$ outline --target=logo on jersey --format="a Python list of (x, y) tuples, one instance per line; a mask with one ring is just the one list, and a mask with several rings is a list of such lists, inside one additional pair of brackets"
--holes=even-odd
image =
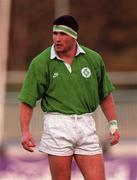
[(91, 70), (87, 67), (85, 67), (81, 69), (81, 73), (84, 78), (89, 78), (91, 75)]
[(59, 73), (57, 72), (53, 74), (53, 78), (57, 78), (55, 77), (59, 76)]

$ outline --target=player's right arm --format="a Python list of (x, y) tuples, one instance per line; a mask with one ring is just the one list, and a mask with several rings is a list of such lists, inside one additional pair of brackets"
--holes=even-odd
[(20, 110), (20, 123), (22, 135), (22, 145), (25, 150), (32, 152), (34, 151), (33, 149), (36, 145), (34, 140), (30, 132), (29, 125), (30, 127), (30, 123), (32, 116), (33, 112), (33, 108), (27, 104), (25, 103), (21, 103)]

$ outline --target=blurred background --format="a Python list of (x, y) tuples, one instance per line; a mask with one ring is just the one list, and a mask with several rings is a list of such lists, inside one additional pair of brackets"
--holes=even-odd
[[(75, 16), (79, 23), (80, 27), (78, 42), (100, 53), (103, 58), (109, 75), (117, 90), (113, 93), (116, 104), (119, 123), (119, 127), (121, 134), (121, 140), (119, 144), (114, 147), (110, 147), (108, 143), (108, 127), (107, 122), (99, 107), (95, 113), (97, 128), (104, 151), (107, 180), (137, 180), (137, 104), (137, 12), (137, 0), (115, 0), (111, 1), (107, 0), (81, 0), (77, 1), (71, 0), (10, 0), (0, 0), (0, 87), (0, 179), (6, 180), (7, 179), (27, 180), (34, 179), (41, 180), (43, 179), (50, 180), (49, 170), (47, 164), (47, 156), (36, 152), (32, 154), (24, 151), (20, 145), (21, 137), (19, 123), (19, 104), (17, 97), (23, 81), (25, 74), (32, 59), (39, 53), (52, 44), (52, 23), (55, 18), (61, 15), (68, 14)], [(33, 119), (31, 125), (32, 132), (34, 137), (38, 143), (42, 132), (42, 118), (43, 114), (38, 103), (34, 111)], [(83, 180), (77, 169), (75, 162), (72, 169), (72, 180)]]

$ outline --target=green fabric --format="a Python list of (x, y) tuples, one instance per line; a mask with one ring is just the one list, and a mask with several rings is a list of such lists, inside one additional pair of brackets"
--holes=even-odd
[(70, 28), (66, 26), (62, 25), (54, 25), (53, 28), (53, 33), (55, 31), (59, 32), (58, 31), (60, 32), (61, 31), (71, 36), (76, 39), (77, 39), (77, 32)]
[(24, 82), (22, 88), (18, 97), (20, 101), (28, 104), (33, 107), (36, 105), (37, 100), (41, 100), (41, 107), (44, 112), (60, 112), (66, 114), (80, 114), (92, 112), (96, 109), (101, 102), (105, 96), (109, 95), (109, 93), (115, 89), (108, 77), (105, 68), (104, 64), (100, 55), (94, 51), (91, 50), (85, 47), (81, 46), (86, 53), (84, 54), (80, 54), (74, 57), (72, 66), (72, 73), (69, 72), (64, 63), (64, 62), (59, 60), (55, 58), (50, 60), (50, 54), (51, 48), (46, 49), (42, 53), (32, 60)]

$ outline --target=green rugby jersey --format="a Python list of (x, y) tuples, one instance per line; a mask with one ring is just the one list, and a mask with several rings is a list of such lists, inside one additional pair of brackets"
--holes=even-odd
[(28, 104), (33, 107), (35, 106), (37, 101), (41, 99), (41, 107), (44, 112), (58, 112), (66, 114), (80, 114), (93, 112), (98, 106), (105, 96), (109, 95), (109, 93), (115, 89), (108, 77), (105, 68), (103, 61), (100, 55), (94, 51), (87, 48), (83, 46), (81, 46), (85, 53), (81, 53), (73, 58), (73, 62), (71, 66), (72, 72), (70, 73), (63, 61), (57, 59), (56, 56), (54, 59), (50, 59), (51, 47), (50, 47), (45, 50), (32, 60), (21, 90), (18, 97), (20, 101)]

